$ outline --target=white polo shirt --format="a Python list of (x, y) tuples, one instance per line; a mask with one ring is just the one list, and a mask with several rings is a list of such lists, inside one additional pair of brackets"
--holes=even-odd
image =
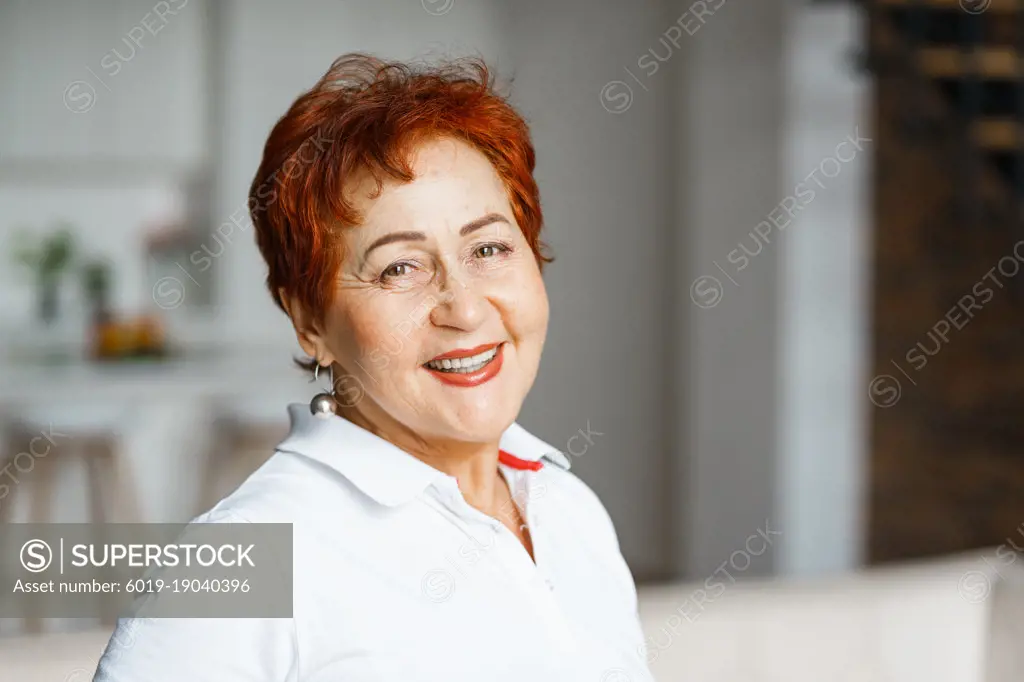
[(196, 522), (284, 522), (293, 524), (294, 611), (292, 619), (121, 619), (94, 678), (98, 682), (471, 682), (502, 680), (521, 682), (646, 682), (652, 679), (645, 663), (634, 581), (622, 557), (611, 520), (595, 494), (571, 472), (567, 457), (514, 423), (502, 436), (502, 470), (531, 530), (536, 564), (516, 537), (497, 520), (468, 505), (453, 478), (342, 417), (314, 418), (305, 404), (288, 405), (292, 431), (265, 465)]

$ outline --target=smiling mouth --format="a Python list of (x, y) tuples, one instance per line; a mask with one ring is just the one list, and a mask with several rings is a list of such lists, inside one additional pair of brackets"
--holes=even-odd
[(451, 374), (468, 374), (480, 371), (494, 360), (503, 344), (497, 344), (486, 350), (470, 356), (458, 358), (447, 358), (426, 362), (423, 366), (429, 370)]

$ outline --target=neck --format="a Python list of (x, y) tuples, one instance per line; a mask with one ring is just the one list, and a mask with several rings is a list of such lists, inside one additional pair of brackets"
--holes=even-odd
[(398, 422), (377, 406), (368, 404), (370, 400), (365, 399), (357, 406), (348, 407), (339, 406), (338, 414), (424, 462), (432, 467), (456, 478), (463, 496), (470, 505), (492, 516), (501, 504), (502, 493), (507, 491), (504, 480), (498, 470), (499, 442), (470, 442), (444, 438), (426, 438)]

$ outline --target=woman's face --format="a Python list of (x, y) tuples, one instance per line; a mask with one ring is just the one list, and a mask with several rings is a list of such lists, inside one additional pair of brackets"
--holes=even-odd
[[(365, 217), (364, 224), (345, 231), (346, 256), (341, 268), (336, 299), (324, 318), (323, 345), (351, 382), (360, 382), (362, 391), (344, 391), (340, 397), (363, 395), (353, 409), (372, 419), (382, 413), (419, 436), (473, 442), (495, 441), (515, 419), (536, 375), (547, 330), (548, 302), (538, 263), (514, 218), (503, 183), (486, 157), (469, 144), (446, 137), (417, 146), (411, 158), (416, 180), (409, 183), (386, 182), (379, 197), (370, 198), (377, 185), (367, 176), (350, 187), (352, 201)], [(457, 363), (426, 364), (442, 355), (464, 357)]]

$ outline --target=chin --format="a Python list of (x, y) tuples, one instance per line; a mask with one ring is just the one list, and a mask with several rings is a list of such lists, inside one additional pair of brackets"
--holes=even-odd
[(518, 408), (508, 404), (498, 408), (491, 406), (485, 409), (461, 411), (453, 425), (461, 438), (474, 442), (484, 442), (497, 441), (512, 422), (514, 422), (518, 414)]
[(488, 400), (468, 402), (457, 405), (451, 404), (440, 410), (434, 425), (434, 430), (441, 426), (448, 437), (469, 442), (493, 442), (498, 440), (511, 423), (515, 421), (523, 400), (506, 397), (497, 401)]

